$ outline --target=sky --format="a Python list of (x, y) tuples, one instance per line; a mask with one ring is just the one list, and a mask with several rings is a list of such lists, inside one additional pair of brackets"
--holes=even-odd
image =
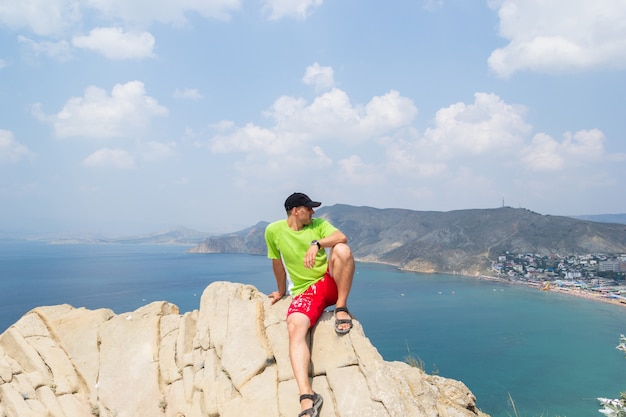
[(285, 217), (283, 202), (291, 192), (303, 192), (326, 206), (337, 204), (430, 211), (445, 211), (513, 206), (555, 216), (626, 213), (626, 0), (615, 0), (193, 0), (0, 0), (0, 232), (97, 233), (112, 236), (155, 232), (181, 226), (208, 233), (226, 233)]

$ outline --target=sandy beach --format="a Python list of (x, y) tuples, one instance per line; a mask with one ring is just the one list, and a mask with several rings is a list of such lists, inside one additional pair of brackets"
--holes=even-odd
[(588, 299), (623, 306), (621, 307), (626, 307), (626, 300), (608, 297), (602, 294), (597, 293), (592, 291), (577, 289), (571, 289), (559, 287), (551, 288), (546, 291), (552, 291), (574, 296)]

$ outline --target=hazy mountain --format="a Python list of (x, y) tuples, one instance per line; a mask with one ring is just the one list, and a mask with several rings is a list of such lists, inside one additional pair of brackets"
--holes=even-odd
[(264, 238), (264, 232), (268, 222), (262, 221), (251, 227), (234, 233), (220, 235), (208, 238), (202, 243), (195, 248), (188, 251), (195, 253), (238, 253), (261, 254), (265, 254), (267, 251)]
[(626, 224), (626, 214), (602, 214), (600, 215), (589, 215), (571, 216), (571, 217), (582, 220), (586, 220), (598, 222), (609, 223), (615, 223)]
[[(542, 215), (525, 209), (509, 208), (461, 210), (446, 212), (429, 212), (400, 209), (381, 209), (343, 205), (337, 205), (322, 208), (316, 211), (316, 216), (326, 218), (348, 236), (352, 250), (358, 260), (391, 264), (406, 269), (425, 272), (453, 272), (470, 275), (488, 272), (493, 261), (507, 250), (513, 253), (575, 255), (594, 253), (626, 253), (626, 225), (613, 223), (604, 223), (561, 216)], [(236, 233), (211, 237), (191, 251), (196, 252), (265, 254), (264, 230), (267, 223), (261, 222), (254, 226)]]
[(46, 239), (52, 244), (105, 244), (109, 243), (126, 244), (151, 244), (184, 245), (197, 245), (212, 235), (208, 233), (199, 232), (194, 230), (179, 226), (165, 231), (161, 231), (143, 235), (137, 235), (111, 238), (98, 235), (82, 235), (57, 237), (53, 239)]

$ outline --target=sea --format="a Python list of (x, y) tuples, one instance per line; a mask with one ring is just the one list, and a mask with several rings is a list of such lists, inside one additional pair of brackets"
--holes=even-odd
[[(412, 358), (420, 362), (427, 373), (462, 381), (476, 395), (478, 408), (494, 417), (600, 417), (598, 397), (618, 398), (621, 391), (626, 391), (626, 357), (616, 349), (620, 334), (626, 334), (626, 307), (520, 286), (452, 275), (404, 272), (387, 265), (358, 263), (349, 303), (351, 311), (363, 326), (366, 335), (386, 361), (406, 361)], [(249, 283), (268, 295), (276, 288), (270, 262), (265, 256), (238, 254), (191, 254), (185, 246), (119, 244), (95, 244), (55, 245), (38, 241), (0, 240), (0, 334), (26, 313), (37, 306), (65, 304), (92, 309), (109, 308), (119, 314), (132, 311), (150, 302), (163, 300), (176, 304), (182, 312), (197, 310), (203, 289), (214, 280)]]

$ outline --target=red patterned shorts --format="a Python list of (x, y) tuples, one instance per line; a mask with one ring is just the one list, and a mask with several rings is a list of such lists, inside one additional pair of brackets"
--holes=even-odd
[(335, 281), (327, 271), (322, 279), (309, 287), (305, 292), (294, 297), (287, 312), (287, 316), (295, 312), (301, 313), (307, 316), (310, 320), (310, 328), (315, 325), (326, 307), (333, 305), (337, 302), (338, 292)]

